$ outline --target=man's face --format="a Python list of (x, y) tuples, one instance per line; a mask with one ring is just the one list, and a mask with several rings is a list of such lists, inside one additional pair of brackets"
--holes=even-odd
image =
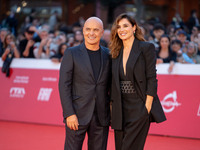
[(176, 43), (172, 44), (172, 51), (177, 52), (181, 49), (181, 45), (180, 45)]
[(181, 41), (183, 43), (186, 41), (187, 37), (183, 34), (179, 34), (177, 37), (177, 39)]
[(158, 30), (154, 30), (153, 33), (157, 40), (158, 39), (159, 41), (160, 37), (164, 34), (164, 31), (161, 29), (156, 29)]
[(33, 33), (31, 32), (25, 32), (25, 36), (27, 40), (31, 40), (33, 38), (34, 32)]
[(85, 41), (85, 44), (89, 45), (98, 46), (102, 35), (103, 35), (103, 25), (97, 20), (95, 19), (92, 19), (88, 20), (85, 24), (83, 29), (83, 33)]
[(33, 37), (35, 30), (34, 29), (35, 27), (34, 26), (30, 26), (28, 31), (25, 32), (25, 36), (27, 40), (31, 40)]

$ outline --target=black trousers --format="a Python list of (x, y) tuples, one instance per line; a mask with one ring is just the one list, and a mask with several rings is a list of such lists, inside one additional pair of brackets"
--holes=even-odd
[(115, 144), (116, 150), (143, 150), (144, 148), (145, 143), (148, 133), (150, 125), (150, 118), (147, 114), (146, 116), (145, 116), (138, 121), (136, 122), (131, 122), (127, 123), (123, 130), (115, 130)]
[(100, 125), (95, 113), (94, 113), (91, 120), (88, 125), (79, 125), (78, 130), (76, 131), (69, 129), (66, 124), (66, 134), (65, 145), (64, 150), (82, 150), (82, 147), (86, 132), (88, 135), (88, 150), (106, 150), (107, 148), (107, 143), (109, 127), (107, 126), (105, 127)]

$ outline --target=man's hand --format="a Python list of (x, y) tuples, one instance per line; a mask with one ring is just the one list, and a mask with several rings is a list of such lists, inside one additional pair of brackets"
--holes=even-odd
[(72, 115), (66, 118), (66, 123), (68, 127), (72, 130), (78, 130), (78, 124), (79, 126), (77, 117), (74, 113), (74, 115)]
[(33, 40), (29, 40), (23, 53), (23, 56), (28, 57), (30, 51), (30, 47), (34, 45), (35, 42)]
[(35, 41), (31, 40), (29, 40), (27, 44), (27, 45), (29, 48), (33, 46), (35, 43)]

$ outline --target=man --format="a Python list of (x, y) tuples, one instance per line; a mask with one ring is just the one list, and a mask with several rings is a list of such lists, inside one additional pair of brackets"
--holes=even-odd
[(186, 52), (187, 50), (187, 46), (189, 43), (189, 41), (187, 39), (187, 33), (183, 30), (179, 30), (177, 34), (177, 39), (180, 40), (182, 44), (182, 49), (181, 47), (182, 52)]
[(55, 27), (59, 20), (58, 18), (59, 16), (57, 15), (59, 15), (58, 11), (54, 11), (50, 17), (48, 21), (50, 29), (50, 31), (54, 31), (55, 29)]
[(83, 33), (85, 41), (78, 46), (70, 48), (65, 51), (60, 70), (59, 86), (59, 90), (63, 111), (64, 121), (66, 124), (66, 131), (65, 150), (81, 150), (85, 136), (86, 132), (88, 136), (88, 150), (106, 150), (107, 144), (109, 122), (110, 118), (109, 107), (109, 102), (110, 102), (108, 94), (110, 85), (109, 85), (111, 73), (109, 52), (107, 48), (100, 46), (100, 40), (103, 33), (103, 23), (99, 18), (95, 17), (90, 17), (85, 23), (83, 29)]
[(25, 39), (21, 41), (20, 40), (19, 47), (21, 57), (28, 58), (35, 58), (33, 52), (33, 46), (35, 43), (34, 39), (33, 41), (33, 36), (35, 32), (36, 29), (35, 26), (30, 26), (26, 28), (25, 31)]
[(193, 9), (195, 10), (191, 10), (190, 12), (190, 16), (187, 22), (187, 26), (190, 32), (191, 33), (193, 26), (199, 26), (200, 25), (199, 22), (197, 10)]
[(153, 31), (154, 39), (151, 41), (150, 42), (154, 44), (156, 50), (160, 49), (159, 48), (159, 42), (161, 37), (165, 32), (165, 28), (163, 24), (159, 23), (158, 23), (154, 25)]

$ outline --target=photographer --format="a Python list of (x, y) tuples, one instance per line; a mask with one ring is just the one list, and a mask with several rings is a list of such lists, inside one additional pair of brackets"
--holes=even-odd
[(2, 55), (2, 60), (5, 61), (8, 55), (8, 54), (13, 53), (13, 57), (17, 58), (21, 57), (20, 56), (19, 52), (15, 43), (15, 39), (13, 35), (10, 33), (8, 34), (7, 34), (4, 40), (4, 46), (3, 46), (5, 50), (3, 54)]
[(10, 34), (7, 34), (4, 40), (4, 48), (5, 50), (2, 56), (2, 60), (4, 61), (2, 69), (3, 74), (4, 73), (6, 73), (7, 78), (10, 74), (10, 65), (12, 61), (13, 58), (16, 57), (14, 58), (19, 58), (20, 56), (19, 52), (16, 46), (14, 37), (13, 35), (9, 33)]
[(9, 32), (8, 30), (9, 29), (4, 28), (0, 29), (0, 58), (4, 52), (3, 44), (5, 37)]
[(49, 31), (47, 29), (43, 28), (41, 30), (40, 28), (39, 36), (41, 40), (41, 42), (36, 42), (34, 45), (33, 53), (36, 59), (37, 58), (49, 58), (50, 50), (49, 44), (50, 44), (52, 39), (50, 38), (49, 37), (49, 33), (48, 33)]

